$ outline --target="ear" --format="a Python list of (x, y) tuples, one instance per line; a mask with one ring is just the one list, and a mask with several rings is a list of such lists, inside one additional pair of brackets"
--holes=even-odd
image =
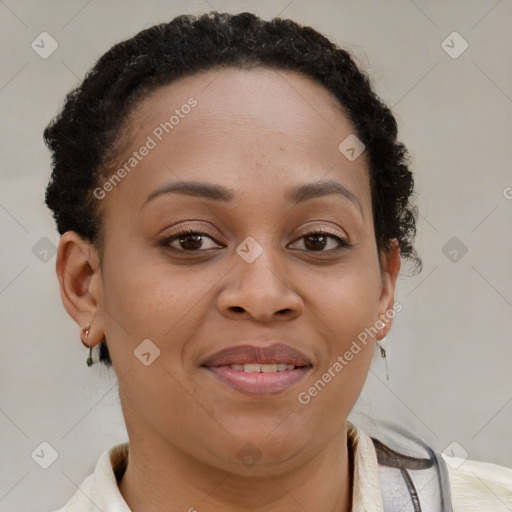
[(97, 251), (93, 244), (84, 240), (75, 231), (67, 231), (61, 236), (57, 252), (56, 265), (56, 270), (60, 286), (61, 299), (65, 308), (68, 313), (82, 329), (90, 323), (90, 330), (87, 339), (87, 346), (93, 346), (102, 341), (104, 330), (101, 303), (101, 272), (99, 256)]
[(387, 252), (380, 253), (382, 289), (378, 305), (378, 310), (379, 318), (385, 325), (377, 338), (379, 340), (386, 336), (390, 329), (394, 315), (386, 314), (389, 310), (397, 311), (394, 307), (394, 293), (397, 279), (401, 264), (399, 243), (395, 237), (392, 241), (392, 248)]

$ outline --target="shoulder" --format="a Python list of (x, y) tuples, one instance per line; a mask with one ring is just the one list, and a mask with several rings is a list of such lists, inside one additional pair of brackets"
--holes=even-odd
[(512, 510), (512, 469), (499, 465), (454, 457), (442, 454), (447, 467), (450, 484), (453, 512), (477, 511), (482, 512), (504, 512)]
[(94, 475), (90, 475), (86, 478), (85, 478), (78, 489), (72, 497), (63, 507), (53, 512), (75, 512), (81, 511), (85, 512), (91, 510), (91, 498), (94, 486)]
[(129, 512), (129, 509), (120, 492), (118, 486), (118, 482), (121, 478), (126, 468), (129, 457), (129, 443), (120, 443), (105, 449), (99, 458), (95, 468), (94, 473), (85, 478), (70, 500), (64, 505), (65, 506), (53, 512), (92, 512), (112, 510), (119, 512)]

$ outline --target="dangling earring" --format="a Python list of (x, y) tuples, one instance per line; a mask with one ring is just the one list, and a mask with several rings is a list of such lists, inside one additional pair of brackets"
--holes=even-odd
[[(89, 367), (93, 365), (94, 363), (92, 356), (92, 347), (89, 347), (89, 355), (86, 361), (87, 366)], [(86, 339), (87, 339), (89, 334), (90, 328), (90, 324), (88, 324), (84, 329)], [(86, 346), (87, 346), (84, 342), (82, 343)]]
[(89, 355), (87, 359), (86, 363), (88, 367), (92, 366), (94, 363), (93, 359), (92, 358), (92, 347), (90, 347), (89, 351)]
[(388, 369), (386, 353), (386, 337), (384, 337), (380, 340), (376, 342), (380, 350), (381, 356), (384, 360), (385, 361), (386, 375), (387, 380), (389, 380), (389, 376)]

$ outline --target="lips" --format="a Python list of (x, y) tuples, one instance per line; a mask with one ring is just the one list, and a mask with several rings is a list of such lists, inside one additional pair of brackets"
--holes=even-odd
[(311, 366), (311, 362), (304, 354), (288, 345), (281, 343), (276, 343), (266, 347), (260, 347), (252, 345), (240, 345), (227, 348), (216, 353), (206, 359), (201, 366), (212, 367), (239, 365), (293, 365), (297, 367)]
[(200, 366), (218, 381), (238, 392), (249, 395), (263, 397), (278, 394), (290, 388), (302, 379), (312, 367), (310, 359), (302, 353), (288, 345), (281, 343), (276, 343), (267, 347), (260, 347), (252, 345), (241, 345), (224, 349), (210, 356)]

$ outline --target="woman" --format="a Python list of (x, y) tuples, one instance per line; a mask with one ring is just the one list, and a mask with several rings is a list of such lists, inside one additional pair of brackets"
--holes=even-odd
[(380, 440), (346, 420), (364, 385), (374, 349), (384, 339), (400, 306), (393, 297), (402, 257), (422, 266), (413, 246), (417, 211), (411, 201), (414, 185), (404, 145), (397, 141), (397, 122), (348, 54), (315, 31), (287, 20), (264, 21), (251, 14), (226, 15), (213, 12), (199, 17), (184, 16), (145, 30), (103, 54), (81, 85), (67, 96), (63, 110), (45, 130), (45, 140), (53, 154), (53, 174), (45, 196), (61, 234), (56, 265), (64, 307), (82, 329), (81, 337), (93, 365), (92, 348), (99, 345), (99, 360), (115, 370), (129, 442), (112, 447), (101, 455), (95, 470), (62, 511), (268, 511), (495, 510), (512, 504), (512, 469), (442, 456), (404, 428), (382, 425)]

